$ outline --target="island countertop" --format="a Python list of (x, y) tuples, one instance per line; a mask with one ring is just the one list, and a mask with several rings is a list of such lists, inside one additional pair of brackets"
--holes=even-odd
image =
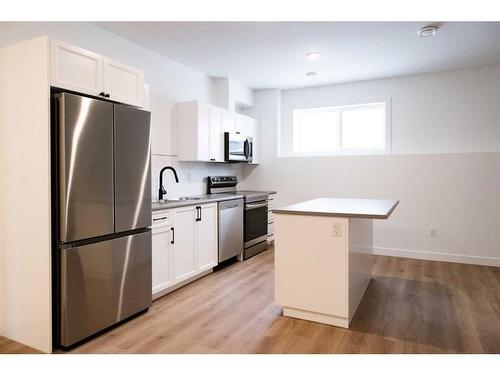
[(323, 198), (318, 198), (311, 200), (302, 202), (279, 208), (271, 210), (273, 213), (280, 214), (314, 215), (321, 216), (349, 217), (358, 218), (381, 219), (387, 219), (391, 214), (400, 201), (396, 200), (366, 199)]

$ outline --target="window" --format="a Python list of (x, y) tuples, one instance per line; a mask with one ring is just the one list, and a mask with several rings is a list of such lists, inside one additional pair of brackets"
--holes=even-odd
[(389, 151), (389, 132), (387, 116), (387, 106), (385, 102), (318, 108), (293, 110), (293, 155), (308, 155), (313, 156), (343, 154), (370, 153), (384, 153)]

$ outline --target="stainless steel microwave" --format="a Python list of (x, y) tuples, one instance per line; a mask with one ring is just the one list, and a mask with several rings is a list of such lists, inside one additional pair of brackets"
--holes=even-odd
[(234, 162), (252, 162), (253, 158), (253, 141), (252, 137), (248, 137), (239, 133), (225, 132), (224, 135), (224, 147), (225, 161)]

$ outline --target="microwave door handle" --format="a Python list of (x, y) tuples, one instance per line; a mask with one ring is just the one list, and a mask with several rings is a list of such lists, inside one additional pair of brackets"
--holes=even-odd
[(244, 143), (244, 153), (245, 159), (248, 159), (249, 155), (248, 154), (248, 140), (245, 140)]

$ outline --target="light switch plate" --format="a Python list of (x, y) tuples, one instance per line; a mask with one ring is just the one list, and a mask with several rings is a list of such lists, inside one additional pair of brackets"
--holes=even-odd
[(333, 223), (332, 228), (332, 236), (335, 237), (341, 237), (342, 235), (342, 224), (340, 223)]

